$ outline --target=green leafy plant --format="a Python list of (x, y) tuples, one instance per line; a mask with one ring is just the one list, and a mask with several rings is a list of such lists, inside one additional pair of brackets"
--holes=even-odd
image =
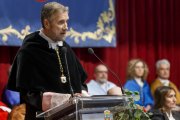
[(140, 98), (139, 92), (135, 92), (137, 91), (133, 92), (128, 90), (125, 90), (125, 94), (130, 97), (126, 98), (129, 99), (126, 101), (128, 101), (126, 105), (122, 106), (122, 105), (115, 106), (112, 111), (113, 111), (113, 120), (151, 120), (150, 117), (152, 114), (153, 113), (146, 112), (144, 108), (144, 107), (138, 105), (134, 103), (134, 101), (138, 101)]

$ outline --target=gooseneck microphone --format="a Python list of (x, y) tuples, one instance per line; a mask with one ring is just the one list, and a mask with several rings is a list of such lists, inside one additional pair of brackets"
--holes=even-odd
[(65, 65), (67, 70), (67, 75), (68, 79), (67, 77), (68, 80), (71, 94), (72, 98), (74, 94), (74, 93), (71, 82), (70, 77), (68, 65), (67, 61), (67, 57), (66, 52), (67, 54), (67, 48), (66, 47), (62, 47), (61, 49), (63, 54), (64, 54), (65, 61)]
[(116, 73), (111, 70), (101, 59), (97, 56), (92, 48), (88, 48), (88, 51), (89, 53), (94, 55), (102, 64), (106, 66), (109, 71), (114, 75), (114, 78), (115, 76), (118, 81), (123, 95), (125, 94), (124, 91), (123, 87), (119, 78)]

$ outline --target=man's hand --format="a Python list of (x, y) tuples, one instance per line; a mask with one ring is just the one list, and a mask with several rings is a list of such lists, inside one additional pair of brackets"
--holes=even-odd
[(82, 91), (81, 93), (83, 97), (90, 97), (90, 96), (87, 91), (83, 90)]
[(72, 96), (75, 97), (89, 97), (90, 95), (86, 92), (88, 91), (82, 90), (81, 93), (76, 93)]
[(150, 104), (149, 106), (148, 104), (145, 108), (145, 111), (149, 111), (151, 108)]

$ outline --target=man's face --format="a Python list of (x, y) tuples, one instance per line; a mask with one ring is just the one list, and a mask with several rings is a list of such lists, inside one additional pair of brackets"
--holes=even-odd
[(95, 74), (94, 74), (96, 81), (101, 82), (99, 83), (103, 83), (107, 82), (108, 76), (108, 71), (106, 67), (105, 66), (101, 66), (101, 65), (97, 67), (97, 70)]
[(159, 69), (157, 71), (158, 77), (162, 79), (169, 79), (170, 73), (170, 67), (166, 64), (160, 64)]
[(66, 33), (68, 29), (67, 21), (69, 20), (68, 12), (60, 13), (62, 12), (59, 12), (55, 13), (55, 14), (51, 16), (51, 18), (47, 20), (46, 18), (45, 23), (46, 26), (45, 26), (48, 36), (49, 37), (54, 41), (61, 41), (65, 39)]

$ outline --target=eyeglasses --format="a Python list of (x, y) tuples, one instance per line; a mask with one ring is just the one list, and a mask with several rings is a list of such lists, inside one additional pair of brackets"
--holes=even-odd
[(96, 71), (96, 73), (108, 73), (108, 71)]

